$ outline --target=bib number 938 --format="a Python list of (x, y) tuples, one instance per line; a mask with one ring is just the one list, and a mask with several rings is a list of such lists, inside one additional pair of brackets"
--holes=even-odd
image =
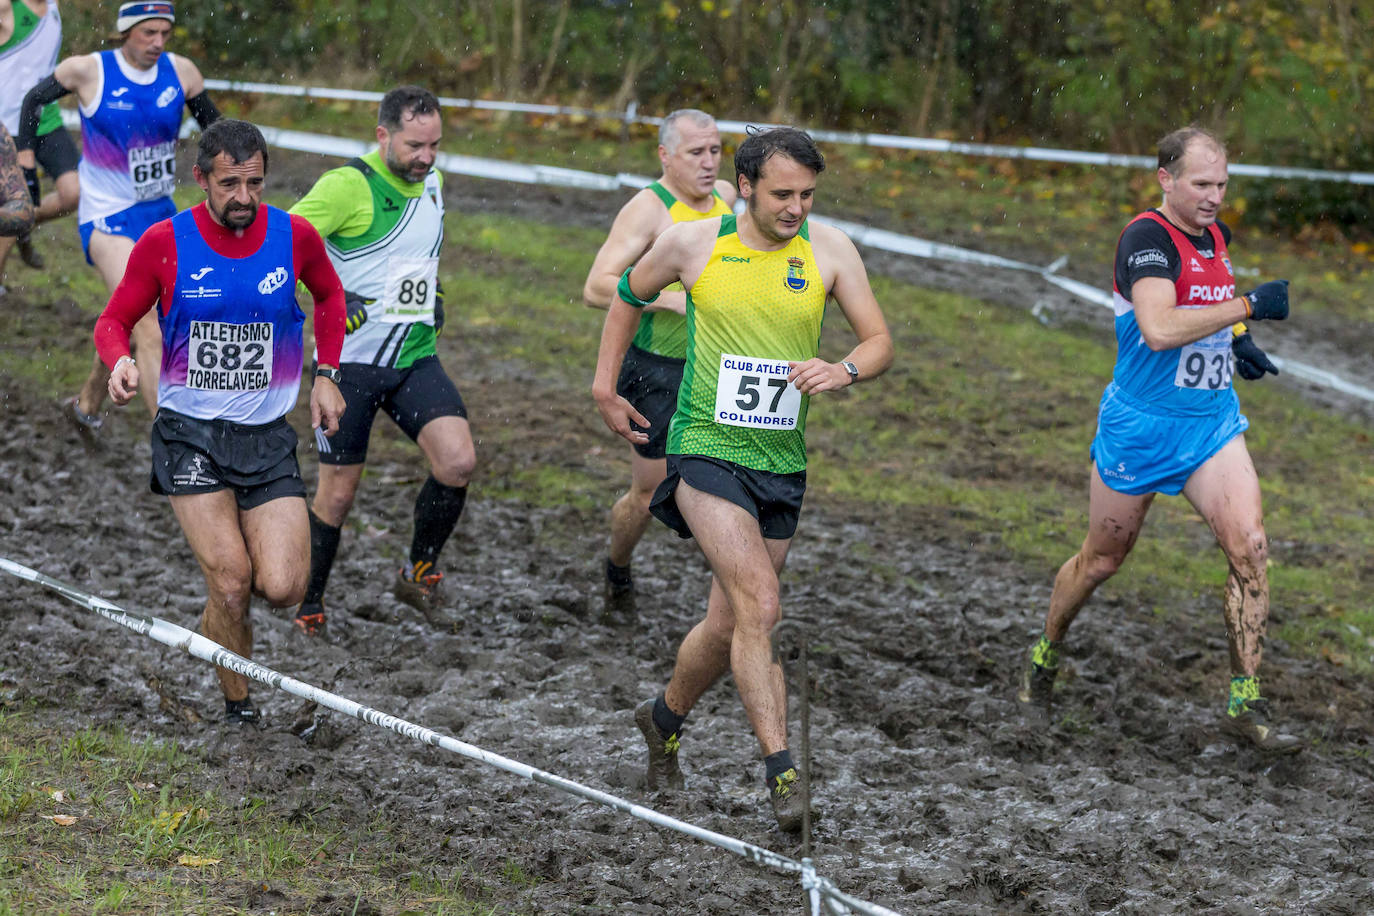
[(1181, 348), (1175, 379), (1176, 387), (1194, 390), (1224, 390), (1232, 386), (1231, 330), (1225, 329), (1215, 334)]

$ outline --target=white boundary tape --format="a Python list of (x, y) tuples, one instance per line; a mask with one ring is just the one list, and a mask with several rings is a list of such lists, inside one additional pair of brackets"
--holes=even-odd
[(838, 890), (830, 880), (816, 873), (811, 859), (795, 860), (751, 843), (703, 828), (445, 735), (279, 673), (228, 650), (217, 643), (187, 629), (153, 616), (137, 615), (16, 562), (0, 556), (0, 571), (46, 587), (75, 603), (154, 640), (283, 691), (404, 736), (473, 759), (521, 777), (603, 805), (663, 828), (670, 829), (742, 856), (756, 864), (798, 874), (809, 897), (813, 916), (824, 903), (828, 912), (839, 914), (854, 912), (875, 916), (901, 916), (893, 910), (855, 898)]
[[(1158, 162), (1154, 157), (1007, 145), (970, 143), (939, 139), (828, 130), (808, 130), (814, 139), (827, 142), (964, 155), (1121, 167), (1154, 167)], [(624, 123), (662, 124), (662, 117), (638, 116), (636, 103), (631, 103), (624, 112), (565, 106), (441, 97), (439, 102), (446, 107), (615, 120)], [(206, 88), (215, 90), (337, 100), (379, 102), (383, 96), (381, 92), (215, 79), (205, 79)], [(1327, 170), (1233, 163), (1228, 167), (1232, 174), (1266, 178), (1286, 178), (1374, 185), (1374, 172)], [(752, 122), (720, 120), (716, 122), (723, 132), (743, 134)], [(773, 126), (760, 123), (752, 126)]]

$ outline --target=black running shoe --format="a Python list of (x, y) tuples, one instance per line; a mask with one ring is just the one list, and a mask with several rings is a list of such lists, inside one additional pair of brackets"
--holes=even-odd
[(78, 397), (73, 397), (63, 403), (63, 414), (69, 420), (80, 436), (84, 444), (89, 447), (95, 447), (99, 445), (99, 433), (103, 426), (103, 418), (98, 415), (87, 415), (80, 409)]
[(685, 787), (685, 779), (678, 762), (678, 753), (680, 745), (679, 734), (675, 733), (666, 737), (662, 735), (653, 720), (655, 699), (651, 698), (640, 704), (635, 711), (635, 721), (644, 736), (648, 752), (646, 771), (646, 784), (651, 791), (662, 789), (679, 790)]
[(326, 633), (326, 623), (324, 607), (322, 603), (309, 603), (303, 602), (297, 609), (294, 619), (295, 626), (302, 632), (308, 636), (317, 637), (324, 637)]
[(798, 770), (793, 766), (775, 777), (769, 789), (769, 800), (780, 829), (788, 833), (800, 832), (803, 824), (804, 809)]
[(261, 714), (252, 701), (250, 696), (238, 701), (225, 699), (225, 718), (227, 723), (236, 723), (255, 728), (261, 728), (263, 724)]
[(30, 234), (26, 233), (17, 238), (17, 247), (22, 261), (31, 268), (41, 270), (45, 265), (45, 260), (35, 247)]
[(444, 605), (444, 598), (442, 584), (443, 574), (433, 568), (433, 564), (422, 561), (410, 566), (405, 566), (400, 569), (393, 584), (393, 593), (396, 598), (421, 612), (428, 621), (435, 625), (447, 624), (440, 613)]

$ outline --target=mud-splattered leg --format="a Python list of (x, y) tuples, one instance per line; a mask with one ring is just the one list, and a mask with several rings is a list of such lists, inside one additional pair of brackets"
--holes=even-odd
[(1193, 474), (1183, 492), (1208, 523), (1227, 559), (1230, 567), (1225, 591), (1224, 614), (1230, 647), (1232, 676), (1255, 676), (1259, 668), (1267, 623), (1269, 600), (1267, 576), (1267, 540), (1262, 521), (1261, 498), (1257, 475), (1242, 436), (1237, 436)]
[(1131, 495), (1118, 492), (1105, 485), (1094, 466), (1090, 482), (1089, 530), (1079, 551), (1062, 566), (1056, 576), (1045, 626), (1046, 637), (1055, 642), (1062, 640), (1080, 609), (1100, 584), (1115, 575), (1135, 542), (1155, 494)]

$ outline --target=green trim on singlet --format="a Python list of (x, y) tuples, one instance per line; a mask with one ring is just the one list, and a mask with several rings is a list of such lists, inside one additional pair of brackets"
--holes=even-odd
[[(0, 46), (0, 53), (4, 53), (27, 39), (42, 20), (20, 0), (14, 0), (13, 5), (15, 20), (14, 30), (10, 38)], [(35, 136), (42, 137), (62, 127), (61, 113), (57, 102), (51, 102), (42, 108)]]
[(677, 200), (675, 196), (659, 181), (654, 181), (648, 187), (660, 200), (666, 208), (670, 209)]
[[(348, 251), (367, 246), (389, 234), (407, 213), (407, 206), (410, 200), (417, 198), (423, 191), (423, 182), (416, 193), (407, 193), (408, 188), (400, 187), (388, 178), (394, 178), (388, 170), (381, 170), (367, 161), (367, 157), (351, 159), (345, 166), (356, 170), (362, 174), (371, 195), (372, 217), (369, 227), (361, 233), (354, 235), (331, 234), (329, 241), (341, 250)], [(374, 152), (377, 162), (380, 167), (380, 156)]]
[(720, 227), (717, 236), (719, 238), (737, 233), (737, 218), (733, 213), (722, 217)]

